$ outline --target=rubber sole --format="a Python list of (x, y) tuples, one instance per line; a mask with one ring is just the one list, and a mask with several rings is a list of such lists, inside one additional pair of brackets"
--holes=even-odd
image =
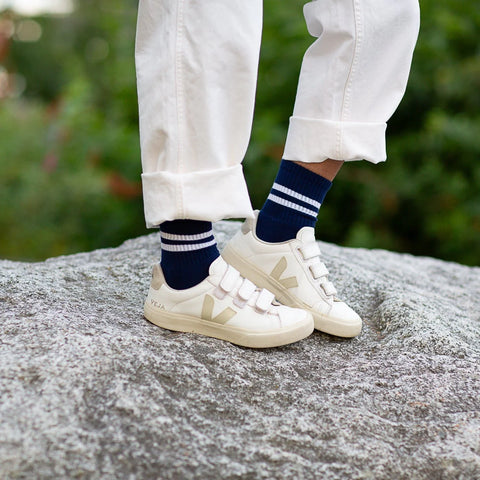
[(261, 288), (265, 288), (273, 293), (278, 301), (284, 305), (295, 308), (300, 308), (309, 312), (313, 316), (315, 329), (336, 336), (348, 338), (355, 337), (361, 333), (362, 323), (347, 324), (334, 318), (321, 314), (313, 309), (293, 295), (278, 282), (260, 269), (246, 260), (234, 250), (234, 249), (229, 243), (222, 252), (222, 256), (225, 260), (229, 264), (239, 271), (241, 275), (247, 278)]
[(238, 327), (219, 324), (196, 317), (155, 309), (145, 302), (144, 311), (144, 315), (147, 320), (156, 325), (169, 330), (190, 333), (196, 333), (223, 340), (238, 345), (251, 348), (267, 348), (276, 347), (293, 343), (308, 337), (313, 331), (313, 322), (311, 317), (307, 316), (305, 320), (297, 323), (293, 327), (259, 332), (242, 329)]

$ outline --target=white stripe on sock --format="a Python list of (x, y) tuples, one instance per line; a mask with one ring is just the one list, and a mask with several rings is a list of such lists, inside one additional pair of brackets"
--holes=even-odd
[(174, 245), (162, 243), (161, 248), (162, 250), (174, 252), (178, 252), (193, 251), (203, 249), (212, 246), (216, 244), (216, 240), (210, 240), (212, 241), (202, 243), (192, 244), (176, 244)]
[(277, 183), (273, 183), (273, 188), (281, 192), (298, 199), (302, 201), (310, 204), (315, 207), (315, 208), (320, 209), (321, 203), (315, 200), (301, 194), (284, 186)]
[(213, 236), (213, 231), (212, 229), (207, 232), (202, 233), (198, 234), (184, 235), (165, 233), (167, 232), (160, 232), (161, 238), (163, 238), (167, 240), (176, 241), (195, 241), (204, 239)]
[(299, 211), (315, 218), (317, 217), (318, 212), (307, 208), (297, 204), (293, 202), (288, 201), (282, 198), (270, 193), (267, 199), (286, 207), (292, 209)]

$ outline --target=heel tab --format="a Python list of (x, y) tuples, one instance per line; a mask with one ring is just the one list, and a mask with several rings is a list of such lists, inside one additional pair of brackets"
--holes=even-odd
[(158, 263), (153, 266), (152, 272), (151, 287), (155, 290), (159, 290), (164, 283), (165, 283), (165, 279), (163, 273), (159, 264)]
[(249, 233), (252, 229), (252, 221), (249, 219), (248, 219), (242, 224), (241, 228), (241, 232), (245, 235)]
[(247, 234), (254, 229), (257, 220), (258, 212), (259, 211), (255, 211), (254, 214), (256, 215), (252, 218), (247, 218), (244, 222), (241, 227), (241, 232), (245, 235)]

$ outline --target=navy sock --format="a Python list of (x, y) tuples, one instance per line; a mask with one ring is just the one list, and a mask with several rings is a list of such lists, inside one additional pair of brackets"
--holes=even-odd
[(261, 240), (274, 243), (294, 239), (298, 231), (305, 226), (314, 227), (320, 206), (332, 184), (329, 180), (291, 161), (282, 160), (278, 173), (269, 195), (259, 214), (256, 229), (256, 234)]
[(195, 286), (206, 278), (209, 274), (209, 268), (211, 264), (219, 255), (216, 242), (214, 238), (211, 222), (191, 220), (176, 220), (163, 222), (160, 226), (160, 231), (162, 246), (161, 266), (167, 283), (172, 289), (185, 289)]

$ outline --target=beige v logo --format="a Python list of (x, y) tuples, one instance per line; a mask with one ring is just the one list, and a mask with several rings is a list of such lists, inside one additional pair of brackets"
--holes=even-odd
[(201, 318), (208, 321), (212, 321), (223, 325), (236, 315), (236, 311), (228, 307), (219, 314), (212, 319), (214, 304), (214, 299), (209, 295), (205, 295), (202, 309)]
[(270, 274), (270, 276), (276, 280), (283, 286), (288, 289), (299, 286), (297, 280), (295, 276), (289, 277), (284, 279), (280, 279), (287, 267), (287, 261), (285, 257), (282, 257), (277, 264)]

